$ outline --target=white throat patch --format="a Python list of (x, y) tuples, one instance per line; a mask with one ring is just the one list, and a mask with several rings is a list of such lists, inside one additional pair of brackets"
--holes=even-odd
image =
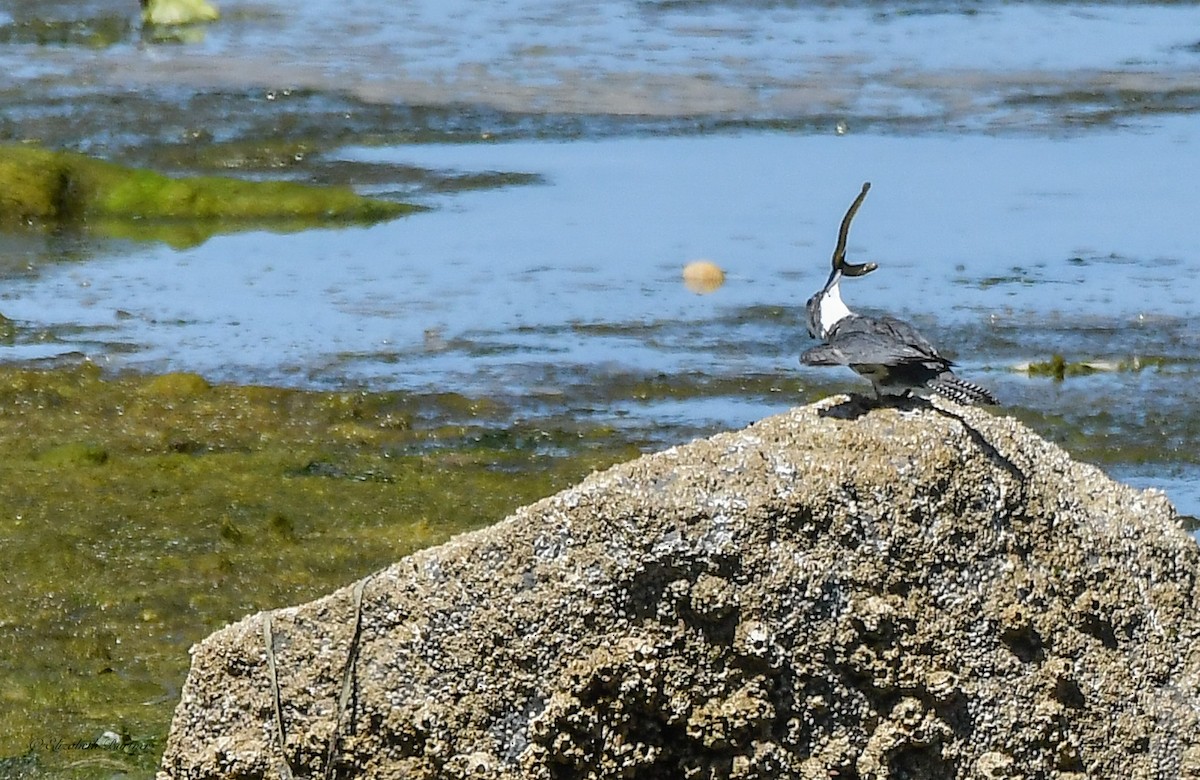
[(840, 291), (840, 278), (824, 292), (819, 303), (819, 337), (824, 339), (838, 322), (852, 314), (841, 298)]

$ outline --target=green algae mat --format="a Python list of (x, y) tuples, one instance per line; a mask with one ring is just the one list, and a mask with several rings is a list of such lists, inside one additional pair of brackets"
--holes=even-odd
[(51, 370), (0, 368), (0, 623), (0, 654), (7, 668), (0, 678), (0, 777), (151, 777), (188, 667), (188, 648), (208, 633), (249, 613), (313, 599), (450, 535), (494, 522), (524, 504), (573, 484), (590, 471), (640, 454), (606, 430), (512, 426), (493, 402), (452, 395), (414, 396), (401, 393), (311, 392), (263, 387), (213, 386), (195, 374), (106, 378), (91, 363)]
[(254, 181), (214, 176), (172, 178), (153, 171), (131, 168), (73, 153), (22, 145), (0, 145), (0, 229), (68, 225), (88, 228), (105, 236), (164, 241), (175, 246), (191, 246), (219, 232), (252, 229), (287, 231), (341, 224), (370, 224), (422, 210), (413, 204), (363, 197), (344, 186), (314, 186), (292, 181)]

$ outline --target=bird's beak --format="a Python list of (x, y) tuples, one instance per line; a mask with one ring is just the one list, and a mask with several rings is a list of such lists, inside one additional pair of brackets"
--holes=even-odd
[(835, 266), (831, 272), (825, 284), (822, 289), (820, 294), (823, 295), (826, 293), (839, 281), (843, 274), (842, 268)]

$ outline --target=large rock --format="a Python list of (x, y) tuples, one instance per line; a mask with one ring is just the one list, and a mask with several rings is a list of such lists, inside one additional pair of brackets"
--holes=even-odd
[(959, 407), (863, 410), (837, 398), (609, 469), (498, 524), (418, 553), (320, 601), (247, 618), (199, 643), (170, 735), (160, 778), (273, 777), (502, 778), (1200, 778), (1200, 552), (1163, 496), (1117, 484), (1010, 419)]

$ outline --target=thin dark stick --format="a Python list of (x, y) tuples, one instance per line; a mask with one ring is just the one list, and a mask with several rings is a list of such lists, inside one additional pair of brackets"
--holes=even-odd
[(341, 691), (334, 721), (334, 728), (327, 750), (324, 776), (325, 780), (331, 780), (334, 776), (334, 758), (342, 732), (342, 719), (348, 705), (353, 685), (362, 627), (362, 608), (363, 593), (368, 577), (356, 582), (353, 591), (353, 597), (355, 612), (355, 620), (354, 631), (351, 638), (343, 673)]
[(285, 780), (292, 780), (294, 773), (288, 755), (283, 721), (281, 696), (279, 688), (272, 625), (271, 612), (265, 612), (263, 618), (262, 627), (268, 670), (268, 679), (270, 687), (274, 714), (274, 723), (276, 735), (284, 762), (282, 766), (282, 774)]

